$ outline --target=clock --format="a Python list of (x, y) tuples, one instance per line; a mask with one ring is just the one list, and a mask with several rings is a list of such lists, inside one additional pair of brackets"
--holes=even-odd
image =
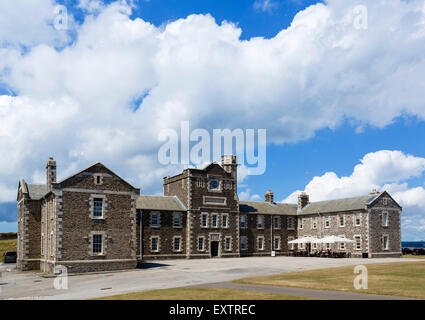
[(211, 180), (209, 183), (210, 189), (217, 189), (219, 186), (219, 182), (216, 180)]

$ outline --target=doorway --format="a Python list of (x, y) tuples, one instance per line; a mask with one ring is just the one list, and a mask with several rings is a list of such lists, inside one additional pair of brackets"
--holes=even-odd
[(218, 257), (219, 253), (219, 242), (217, 241), (211, 241), (210, 246), (211, 253), (211, 257)]

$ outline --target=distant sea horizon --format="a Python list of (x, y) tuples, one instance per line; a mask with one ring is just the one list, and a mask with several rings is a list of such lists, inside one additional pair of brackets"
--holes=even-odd
[(421, 248), (425, 248), (425, 241), (402, 241), (402, 247), (406, 247)]

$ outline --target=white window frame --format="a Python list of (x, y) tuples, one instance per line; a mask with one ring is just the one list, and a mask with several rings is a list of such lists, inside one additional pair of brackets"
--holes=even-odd
[[(103, 219), (104, 217), (104, 207), (105, 199), (101, 197), (94, 196), (93, 199), (93, 208), (92, 215), (93, 219)], [(100, 200), (101, 204), (101, 215), (99, 216), (95, 215), (95, 212), (96, 202), (100, 202), (97, 200)]]
[(312, 245), (312, 249), (317, 250), (317, 243), (313, 242)]
[(293, 217), (288, 217), (287, 220), (287, 230), (295, 230), (295, 218)]
[(387, 198), (383, 198), (382, 201), (382, 202), (384, 206), (388, 205), (388, 199)]
[[(382, 237), (382, 247), (383, 251), (389, 251), (389, 236), (388, 234), (384, 234)], [(385, 244), (384, 239), (386, 238), (387, 242), (386, 240), (386, 247)]]
[[(201, 218), (200, 220), (201, 228), (208, 228), (209, 224), (209, 214), (207, 212), (203, 212), (202, 214), (201, 212)], [(206, 224), (204, 226), (203, 223), (203, 217), (207, 217), (205, 219)]]
[[(354, 239), (355, 241), (354, 246), (354, 250), (359, 251), (363, 250), (362, 249), (362, 236), (360, 235), (354, 235)], [(357, 243), (358, 245), (356, 238), (359, 238), (360, 248), (358, 248)]]
[[(160, 226), (160, 213), (158, 212), (151, 212), (150, 215), (150, 226), (153, 228), (159, 228)], [(154, 214), (156, 216), (157, 224), (153, 224), (153, 218)]]
[[(229, 214), (227, 213), (223, 213), (222, 215), (221, 224), (222, 228), (226, 229), (229, 228)], [(223, 222), (227, 221), (226, 222), (226, 223)]]
[(248, 241), (247, 236), (241, 236), (240, 239), (240, 247), (241, 251), (247, 251), (248, 249)]
[[(172, 216), (173, 222), (173, 228), (182, 228), (182, 215), (179, 213), (173, 213), (173, 218)], [(178, 221), (179, 223), (177, 226), (175, 223), (175, 217), (178, 217)]]
[[(151, 236), (150, 239), (150, 251), (151, 253), (155, 253), (160, 252), (160, 237), (158, 236)], [(156, 250), (153, 250), (153, 239), (157, 239), (156, 246)]]
[[(261, 216), (257, 216), (257, 229), (262, 230), (264, 229), (264, 225), (265, 221), (264, 220), (264, 216), (260, 215)], [(261, 224), (259, 223), (260, 221), (261, 218)]]
[(288, 239), (288, 250), (294, 250), (294, 245), (293, 243), (289, 243), (289, 242), (294, 240), (294, 237), (293, 236), (289, 236)]
[(312, 229), (317, 229), (317, 217), (312, 217), (312, 224), (311, 222)]
[[(360, 213), (355, 213), (354, 216), (354, 225), (357, 227), (361, 226), (361, 220), (362, 214)], [(357, 225), (357, 215), (359, 215), (359, 222)]]
[[(225, 239), (225, 251), (232, 251), (232, 237), (230, 236), (226, 236)], [(229, 241), (229, 247), (227, 247), (227, 241)]]
[(281, 217), (279, 216), (274, 216), (273, 219), (273, 226), (274, 230), (280, 230), (281, 228)]
[(298, 222), (299, 220), (299, 229), (302, 230), (303, 228), (303, 218), (299, 218)]
[[(384, 227), (388, 227), (389, 223), (389, 215), (388, 211), (383, 211), (382, 214), (382, 219), (381, 217), (382, 226)], [(384, 214), (386, 218), (384, 221)]]
[[(50, 244), (49, 249), (50, 253), (50, 257), (53, 257), (54, 255), (54, 235), (53, 231), (51, 231), (50, 236)], [(103, 249), (103, 246), (102, 247)]]
[[(183, 245), (182, 244), (182, 237), (180, 236), (173, 236), (173, 240), (172, 244), (173, 248), (173, 252), (181, 252), (182, 250)], [(177, 250), (175, 247), (175, 242), (178, 238), (179, 242), (179, 247)]]
[[(274, 250), (279, 251), (281, 250), (281, 237), (279, 236), (274, 236), (273, 242)], [(276, 239), (278, 242), (278, 246), (276, 246)]]
[[(257, 236), (257, 251), (264, 251), (265, 249), (264, 236)], [(261, 248), (260, 245), (260, 239), (261, 241)]]
[[(212, 213), (211, 216), (211, 227), (214, 228), (218, 228), (219, 224), (219, 214), (215, 213)], [(216, 217), (215, 222), (215, 226), (214, 223), (214, 217)]]
[(331, 218), (328, 214), (327, 216), (324, 216), (325, 224), (324, 222), (324, 227), (327, 228), (331, 228)]
[[(339, 250), (341, 251), (345, 251), (346, 249), (346, 244), (344, 241), (343, 243), (339, 243)], [(345, 235), (339, 235), (339, 237), (344, 238), (345, 238)]]
[[(341, 228), (345, 227), (345, 216), (346, 215), (342, 214), (338, 216), (339, 220), (338, 218), (339, 222), (339, 227)], [(341, 217), (342, 219), (343, 224), (341, 226)]]
[[(240, 229), (247, 229), (247, 215), (241, 215), (240, 218)], [(244, 219), (244, 226), (242, 226), (242, 219)]]
[[(93, 232), (91, 236), (92, 237), (91, 246), (91, 252), (93, 256), (100, 256), (104, 255), (105, 248), (104, 247), (105, 238), (105, 234), (101, 233), (97, 233)], [(101, 242), (100, 244), (101, 248), (100, 252), (94, 252), (95, 240), (95, 236), (100, 236), (101, 238)]]

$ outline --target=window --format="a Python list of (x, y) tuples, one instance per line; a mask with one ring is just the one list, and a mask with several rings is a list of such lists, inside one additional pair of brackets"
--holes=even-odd
[(51, 232), (50, 237), (50, 256), (53, 256), (54, 254), (54, 245), (53, 236), (54, 238), (53, 232)]
[(275, 230), (279, 230), (280, 228), (280, 217), (274, 217), (273, 223), (274, 227)]
[(225, 240), (225, 250), (227, 251), (231, 251), (231, 237), (226, 237)]
[(177, 213), (176, 213), (174, 214), (173, 215), (173, 227), (177, 228), (181, 227), (181, 215)]
[(299, 229), (303, 229), (303, 219), (301, 218), (299, 218)]
[(385, 207), (388, 203), (388, 199), (387, 198), (383, 198), (382, 201), (383, 205), (385, 205)]
[(222, 228), (227, 228), (228, 226), (228, 216), (227, 214), (223, 214), (222, 217)]
[(159, 213), (152, 213), (151, 216), (151, 227), (159, 227)]
[(202, 213), (201, 216), (201, 227), (203, 228), (207, 228), (208, 226), (208, 213)]
[(245, 236), (241, 236), (240, 238), (241, 244), (240, 246), (241, 250), (245, 251), (246, 249), (247, 251), (247, 237)]
[(345, 217), (344, 215), (340, 215), (339, 218), (339, 220), (340, 224), (339, 222), (340, 227), (344, 227), (345, 225)]
[(95, 185), (101, 185), (103, 181), (102, 176), (100, 174), (96, 174), (95, 173), (94, 178)]
[(312, 220), (312, 229), (316, 229), (317, 227), (317, 217), (313, 217)]
[(246, 224), (246, 216), (241, 216), (240, 219), (240, 228), (242, 229), (246, 229), (247, 225)]
[[(341, 243), (343, 242), (339, 243), (339, 249), (341, 250), (345, 250), (345, 243)], [(343, 235), (341, 235), (338, 237), (345, 238), (345, 236)]]
[(360, 226), (361, 224), (361, 213), (356, 213), (355, 216), (355, 224), (356, 226)]
[(294, 245), (293, 243), (289, 243), (289, 242), (294, 240), (294, 237), (288, 237), (288, 249), (290, 250), (294, 250)]
[(259, 236), (257, 239), (257, 248), (259, 251), (263, 251), (264, 249), (264, 238), (263, 236)]
[(262, 216), (258, 216), (257, 219), (257, 228), (260, 229), (264, 229), (264, 220), (263, 222), (264, 218)]
[(94, 198), (93, 201), (93, 217), (96, 218), (101, 218), (103, 215), (103, 199), (101, 198)]
[(331, 249), (331, 247), (330, 243), (326, 243), (326, 249)]
[(152, 237), (151, 240), (151, 252), (159, 252), (159, 237)]
[(388, 212), (383, 212), (382, 215), (382, 226), (387, 227), (388, 225)]
[(298, 245), (299, 249), (304, 250), (305, 248), (305, 244), (303, 243), (301, 243)]
[(280, 237), (275, 237), (274, 240), (274, 250), (280, 250)]
[(92, 242), (93, 250), (93, 254), (96, 255), (101, 255), (103, 252), (103, 245), (102, 247), (103, 241), (103, 235), (99, 234), (93, 234), (93, 244)]
[(199, 237), (198, 240), (198, 251), (204, 251), (204, 237)]
[(330, 217), (329, 216), (325, 216), (325, 228), (329, 228), (330, 226)]
[(174, 237), (173, 240), (173, 251), (177, 252), (181, 251), (181, 237)]
[(312, 248), (315, 250), (317, 250), (317, 243), (312, 243)]
[(287, 219), (288, 225), (288, 230), (294, 230), (295, 228), (295, 218), (291, 217), (288, 217), (288, 221)]
[(388, 235), (384, 235), (383, 238), (383, 250), (389, 250)]
[(212, 226), (213, 228), (217, 228), (218, 226), (218, 215), (216, 214), (212, 214)]
[(361, 250), (361, 236), (355, 236), (354, 238), (355, 242), (355, 246), (356, 250)]

